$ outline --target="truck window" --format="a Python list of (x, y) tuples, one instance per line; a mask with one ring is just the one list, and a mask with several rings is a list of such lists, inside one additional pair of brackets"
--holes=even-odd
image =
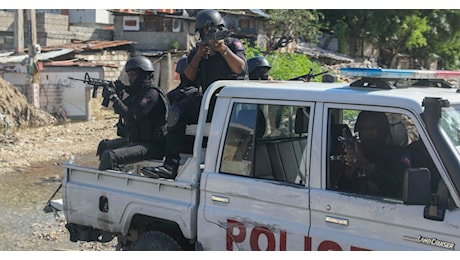
[(439, 175), (428, 153), (416, 154), (424, 146), (412, 121), (407, 116), (400, 114), (344, 109), (328, 109), (328, 142), (327, 185), (327, 189), (335, 190), (359, 194), (386, 197), (396, 199), (401, 199), (403, 178), (405, 170), (410, 167), (429, 167), (433, 180), (433, 190), (439, 181)]
[(446, 136), (448, 136), (453, 145), (457, 148), (457, 152), (459, 152), (460, 154), (460, 107), (458, 106), (449, 106), (451, 107), (444, 108), (442, 109), (441, 118), (441, 125), (442, 129), (446, 132)]
[(233, 107), (223, 151), (220, 172), (245, 176), (261, 179), (266, 179), (299, 184), (305, 184), (305, 152), (308, 134), (309, 108), (289, 105), (243, 104), (237, 102)]
[[(229, 124), (224, 146), (222, 163), (220, 171), (226, 173), (236, 174), (246, 176), (250, 176), (252, 167), (253, 155), (252, 150), (256, 126), (256, 118), (258, 114), (258, 104), (234, 104)], [(265, 126), (259, 125), (260, 131), (265, 131)]]

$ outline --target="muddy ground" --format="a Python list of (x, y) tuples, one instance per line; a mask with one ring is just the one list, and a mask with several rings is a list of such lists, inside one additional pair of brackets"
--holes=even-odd
[[(47, 202), (59, 185), (63, 175), (63, 168), (59, 165), (74, 156), (76, 163), (93, 166), (97, 166), (98, 162), (95, 152), (98, 142), (105, 138), (116, 138), (116, 132), (115, 125), (117, 117), (111, 108), (107, 109), (102, 107), (97, 99), (91, 100), (92, 118), (88, 121), (73, 121), (59, 122), (51, 115), (28, 105), (25, 97), (0, 78), (0, 251), (54, 251), (58, 250), (99, 251), (114, 251), (116, 240), (106, 244), (91, 242), (71, 242), (65, 226), (65, 220), (63, 215), (55, 216), (51, 213), (46, 214), (43, 210)], [(61, 196), (58, 191), (56, 198)]]
[[(2, 137), (9, 142), (0, 142), (0, 251), (57, 250), (114, 250), (114, 243), (76, 243), (69, 241), (69, 235), (64, 225), (66, 221), (61, 213), (57, 218), (51, 213), (45, 214), (43, 209), (47, 202), (59, 185), (63, 175), (63, 168), (59, 165), (71, 157), (75, 158), (76, 163), (93, 166), (97, 166), (98, 160), (94, 153), (99, 141), (104, 138), (113, 138), (115, 133), (113, 125), (116, 121), (115, 117), (108, 112), (106, 116), (86, 122), (70, 122), (66, 124), (45, 126), (31, 129), (20, 130)], [(57, 192), (56, 198), (60, 198), (61, 194)]]

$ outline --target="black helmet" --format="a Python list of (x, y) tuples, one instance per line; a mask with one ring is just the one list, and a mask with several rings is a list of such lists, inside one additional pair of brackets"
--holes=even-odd
[(251, 74), (257, 68), (262, 67), (266, 67), (271, 70), (271, 66), (267, 60), (267, 59), (261, 56), (257, 56), (252, 58), (247, 61), (248, 67), (248, 73)]
[(140, 69), (146, 72), (155, 72), (154, 67), (152, 63), (147, 57), (143, 56), (136, 56), (131, 58), (126, 62), (125, 69), (126, 72), (137, 69)]
[(208, 10), (203, 10), (198, 13), (196, 17), (195, 29), (195, 33), (196, 32), (205, 28), (209, 26), (210, 27), (225, 27), (224, 21), (221, 16), (219, 12), (213, 9), (206, 9)]
[(180, 74), (183, 73), (187, 65), (187, 57), (183, 57), (179, 59), (176, 65), (175, 73), (176, 72)]

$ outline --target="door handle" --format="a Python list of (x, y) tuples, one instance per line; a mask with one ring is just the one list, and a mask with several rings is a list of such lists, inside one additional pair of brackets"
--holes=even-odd
[(213, 195), (211, 197), (212, 202), (213, 201), (224, 203), (229, 203), (229, 198), (227, 197), (225, 197)]
[(349, 222), (348, 219), (341, 218), (329, 216), (326, 216), (325, 219), (326, 222), (336, 224), (347, 226), (348, 226)]

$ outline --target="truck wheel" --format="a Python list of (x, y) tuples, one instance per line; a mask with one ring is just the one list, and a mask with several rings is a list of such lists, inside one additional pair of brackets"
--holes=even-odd
[(118, 241), (118, 242), (116, 246), (116, 251), (131, 251), (132, 249), (132, 242), (123, 242), (119, 240)]
[(137, 251), (182, 251), (182, 248), (174, 238), (167, 234), (163, 232), (159, 231), (150, 231), (142, 234), (139, 238), (134, 244), (132, 250)]

